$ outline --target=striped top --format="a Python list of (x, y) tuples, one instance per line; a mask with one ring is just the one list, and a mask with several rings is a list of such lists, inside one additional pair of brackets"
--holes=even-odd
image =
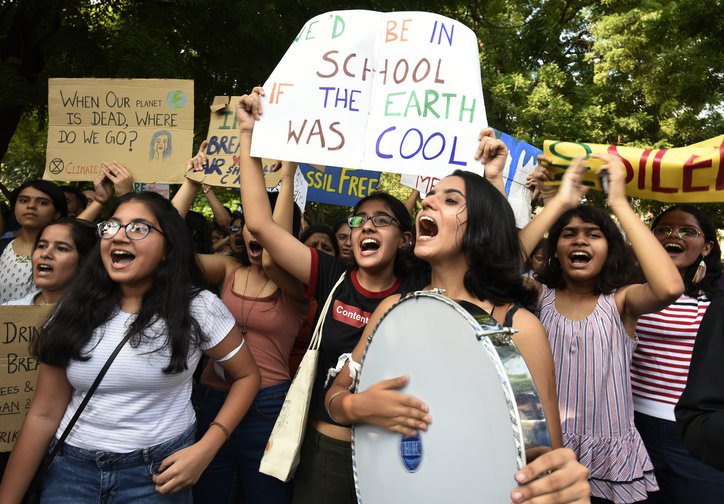
[(710, 302), (704, 295), (694, 298), (684, 295), (669, 306), (658, 312), (641, 316), (636, 327), (639, 344), (634, 354), (631, 371), (635, 410), (643, 414), (675, 422), (674, 408), (685, 387), (692, 353), (697, 332), (705, 312)]
[(658, 490), (653, 473), (653, 467), (639, 434), (635, 427), (629, 368), (636, 342), (627, 335), (615, 303), (614, 293), (600, 296), (592, 312), (583, 320), (571, 320), (558, 313), (555, 304), (555, 290), (544, 287), (540, 302), (540, 319), (547, 332), (556, 367), (556, 379), (564, 445), (575, 452), (578, 460), (589, 468), (592, 495), (610, 500), (616, 503), (633, 503), (647, 498), (647, 492)]

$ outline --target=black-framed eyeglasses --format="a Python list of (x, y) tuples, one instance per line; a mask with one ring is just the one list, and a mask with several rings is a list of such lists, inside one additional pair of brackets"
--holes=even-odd
[(364, 215), (356, 215), (347, 218), (347, 223), (351, 229), (361, 227), (369, 220), (371, 220), (375, 227), (385, 227), (390, 226), (393, 222), (399, 225), (399, 221), (393, 217), (386, 215), (374, 215), (370, 216)]
[(101, 239), (108, 240), (113, 238), (118, 233), (121, 228), (125, 229), (126, 236), (131, 240), (141, 240), (147, 237), (151, 230), (155, 230), (165, 236), (164, 232), (154, 226), (140, 221), (133, 221), (123, 225), (116, 221), (104, 221), (97, 224), (98, 234)]
[(228, 233), (231, 234), (237, 233), (242, 230), (242, 226), (238, 226), (230, 225), (232, 226), (228, 226)]
[(674, 227), (670, 226), (657, 226), (653, 228), (654, 235), (658, 238), (668, 238), (673, 234), (686, 241), (694, 241), (699, 235), (703, 235), (703, 233), (695, 227), (689, 226)]

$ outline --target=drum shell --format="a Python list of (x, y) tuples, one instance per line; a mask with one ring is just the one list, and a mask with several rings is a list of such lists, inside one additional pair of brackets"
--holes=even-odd
[[(355, 477), (359, 502), (369, 503), (417, 500), (424, 502), (505, 502), (516, 485), (512, 474), (525, 464), (524, 448), (550, 444), (544, 417), (532, 379), (518, 350), (509, 338), (496, 341), (495, 346), (485, 334), (494, 327), (487, 321), (478, 321), (456, 303), (435, 293), (423, 292), (401, 300), (386, 313), (370, 337), (357, 387), (362, 390), (382, 379), (410, 373), (410, 381), (403, 391), (428, 402), (433, 420), (429, 430), (420, 434), (420, 463), (411, 471), (401, 453), (405, 448), (400, 436), (369, 425), (356, 426), (353, 430), (353, 445)], [(378, 345), (393, 357), (383, 365), (374, 364), (372, 359), (382, 359), (374, 349)], [(424, 387), (435, 387), (438, 381), (443, 390), (432, 391)], [(429, 359), (429, 366), (420, 366), (420, 360)], [(455, 351), (446, 347), (457, 339)], [(432, 353), (426, 357), (416, 355), (416, 351)], [(520, 414), (516, 398), (524, 405)]]

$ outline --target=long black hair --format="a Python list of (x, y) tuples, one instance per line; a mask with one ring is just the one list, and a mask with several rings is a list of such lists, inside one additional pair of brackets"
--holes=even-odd
[[(157, 334), (144, 334), (156, 321), (165, 324), (165, 340), (157, 350), (170, 346), (171, 352), (170, 362), (163, 372), (167, 374), (181, 372), (187, 368), (187, 357), (191, 344), (196, 345), (204, 339), (203, 332), (189, 309), (191, 301), (202, 290), (197, 286), (204, 285), (185, 222), (168, 200), (153, 192), (128, 193), (116, 200), (111, 209), (111, 216), (122, 205), (131, 201), (141, 202), (154, 214), (164, 234), (164, 258), (153, 273), (152, 286), (143, 296), (139, 312), (128, 329), (131, 346), (138, 347), (144, 339), (155, 338)], [(120, 287), (111, 280), (102, 262), (98, 243), (81, 269), (76, 283), (54, 310), (49, 323), (41, 330), (36, 340), (32, 343), (31, 350), (41, 362), (60, 367), (66, 367), (71, 360), (88, 360), (92, 356), (83, 353), (83, 349), (91, 339), (95, 330), (117, 315), (121, 298)]]
[[(704, 241), (712, 243), (712, 249), (706, 257), (699, 256), (695, 262), (687, 268), (683, 276), (685, 287), (685, 295), (696, 298), (701, 289), (710, 299), (722, 293), (718, 286), (722, 271), (720, 259), (721, 251), (715, 227), (710, 218), (698, 208), (692, 205), (679, 204), (668, 208), (658, 215), (651, 224), (652, 229), (657, 226), (661, 219), (670, 212), (678, 210), (688, 213), (696, 219), (704, 235)], [(703, 258), (706, 268), (706, 274), (703, 280), (697, 284), (692, 281), (699, 264)]]
[(413, 235), (411, 241), (398, 249), (394, 261), (394, 274), (399, 278), (407, 277), (411, 272), (421, 266), (421, 262), (414, 257), (413, 248), (415, 232), (410, 214), (402, 202), (393, 196), (383, 191), (377, 191), (359, 200), (356, 204), (353, 209), (352, 215), (357, 215), (362, 205), (370, 201), (380, 201), (386, 205), (392, 212), (393, 216), (398, 222), (401, 233), (409, 232)]
[(464, 288), (479, 299), (485, 299), (496, 305), (516, 302), (524, 306), (534, 306), (536, 301), (536, 293), (524, 284), (521, 273), (523, 256), (512, 209), (506, 199), (488, 180), (473, 172), (457, 170), (450, 176), (457, 176), (463, 179), (465, 186), (467, 213), (467, 225), (463, 238), (462, 251), (466, 256), (469, 268), (464, 277)]
[(565, 279), (559, 262), (556, 256), (557, 244), (563, 229), (574, 217), (578, 217), (584, 222), (597, 225), (607, 241), (608, 251), (606, 259), (600, 272), (597, 277), (594, 289), (594, 294), (609, 294), (622, 286), (637, 282), (638, 278), (634, 260), (627, 247), (621, 232), (609, 214), (600, 208), (584, 205), (580, 205), (575, 208), (567, 211), (559, 218), (549, 231), (544, 257), (548, 258), (548, 263), (546, 269), (538, 278), (542, 283), (553, 289), (561, 289), (565, 287)]

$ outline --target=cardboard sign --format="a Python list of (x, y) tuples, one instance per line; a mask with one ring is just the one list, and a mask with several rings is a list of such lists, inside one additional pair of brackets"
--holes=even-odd
[(193, 80), (132, 79), (49, 79), (49, 126), (44, 179), (70, 181), (93, 180), (100, 171), (100, 164), (105, 161), (118, 161), (128, 168), (135, 182), (148, 182), (179, 183), (183, 181), (185, 162), (192, 156), (194, 99)]
[[(666, 202), (690, 202), (713, 203), (724, 202), (724, 134), (711, 139), (685, 147), (666, 149), (645, 149), (610, 145), (564, 142), (545, 140), (544, 145), (544, 153), (552, 159), (551, 173), (555, 179), (553, 185), (559, 184), (565, 170), (575, 157), (607, 152), (619, 156), (626, 169), (626, 193), (631, 196)], [(600, 191), (600, 181), (594, 172), (601, 164), (600, 160), (587, 158), (586, 163), (591, 169), (585, 174), (584, 183)]]
[[(237, 124), (235, 110), (240, 96), (216, 96), (210, 108), (211, 112), (207, 137), (207, 165), (202, 173), (189, 174), (190, 179), (212, 186), (233, 187), (238, 189), (240, 184), (239, 175), (239, 130)], [(262, 160), (267, 188), (271, 190), (279, 184), (280, 172), (270, 171), (276, 160), (286, 158), (270, 156)], [(322, 171), (323, 167), (317, 166)]]
[(380, 172), (326, 166), (323, 172), (307, 164), (302, 163), (299, 168), (302, 172), (309, 187), (307, 199), (311, 201), (350, 207), (355, 205), (359, 200), (377, 190), (380, 180)]
[(271, 157), (325, 165), (421, 175), (443, 176), (458, 168), (482, 171), (482, 166), (473, 159), (479, 130), (487, 125), (479, 68), (478, 43), (475, 34), (463, 24), (440, 15), (422, 12), (381, 13), (371, 11), (354, 10), (324, 13), (307, 22), (264, 86), (266, 94), (262, 99), (264, 114), (255, 126), (252, 143), (252, 156)]
[(6, 452), (11, 450), (16, 440), (34, 393), (39, 363), (35, 358), (29, 355), (28, 346), (37, 336), (40, 329), (45, 322), (53, 305), (41, 305), (39, 306), (0, 306), (0, 451)]

